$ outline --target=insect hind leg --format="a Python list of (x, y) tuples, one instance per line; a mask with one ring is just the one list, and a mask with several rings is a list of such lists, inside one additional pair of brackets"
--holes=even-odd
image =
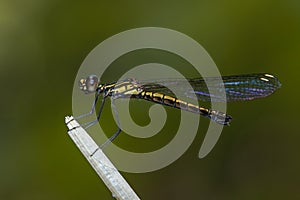
[(118, 130), (110, 137), (100, 146), (100, 149), (103, 149), (109, 144), (121, 133), (122, 129), (119, 127), (121, 127), (120, 124), (118, 112), (114, 101), (114, 98), (112, 98), (112, 108), (115, 115), (115, 119), (118, 127)]

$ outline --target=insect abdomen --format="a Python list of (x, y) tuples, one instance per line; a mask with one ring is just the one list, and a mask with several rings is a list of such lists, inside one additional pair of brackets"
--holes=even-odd
[(187, 102), (170, 96), (155, 92), (150, 92), (144, 91), (140, 93), (139, 98), (142, 98), (146, 100), (176, 108), (191, 112), (196, 113), (209, 118), (216, 122), (224, 125), (228, 125), (231, 120), (231, 116), (225, 114), (225, 113), (208, 109), (201, 107), (198, 106)]

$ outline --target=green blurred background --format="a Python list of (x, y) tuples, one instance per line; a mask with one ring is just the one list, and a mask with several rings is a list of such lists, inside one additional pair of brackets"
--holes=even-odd
[[(277, 75), (282, 83), (282, 88), (272, 96), (257, 101), (232, 103), (228, 104), (228, 112), (235, 118), (231, 126), (225, 128), (217, 144), (208, 156), (200, 160), (197, 155), (208, 125), (208, 119), (202, 119), (198, 134), (193, 144), (183, 156), (171, 165), (158, 171), (142, 174), (122, 173), (142, 199), (300, 199), (300, 162), (299, 158), (300, 146), (300, 137), (298, 128), (300, 107), (298, 89), (299, 85), (300, 25), (300, 2), (295, 0), (207, 1), (116, 1), (112, 2), (98, 1), (40, 1), (36, 0), (20, 1), (0, 0), (0, 52), (1, 100), (0, 129), (1, 133), (0, 146), (1, 159), (0, 170), (0, 200), (38, 200), (55, 199), (59, 200), (78, 199), (112, 199), (111, 194), (83, 157), (67, 135), (64, 120), (64, 116), (72, 114), (72, 89), (77, 70), (88, 53), (103, 40), (122, 31), (133, 28), (149, 26), (170, 28), (188, 35), (204, 46), (214, 60), (223, 75), (259, 72), (269, 72)], [(159, 61), (179, 66), (182, 61), (175, 57), (159, 51), (133, 55), (114, 62), (130, 66), (138, 59), (145, 58), (145, 62)], [(106, 105), (104, 115), (106, 119), (102, 122), (107, 129), (115, 125), (111, 119), (110, 106)], [(124, 134), (117, 139), (121, 146), (140, 144), (141, 140), (128, 140)], [(145, 146), (149, 148), (158, 141), (166, 142), (173, 136), (160, 136), (161, 139), (148, 139)], [(140, 118), (139, 124), (148, 124), (147, 110), (143, 110), (144, 118)], [(139, 101), (135, 105), (150, 107), (151, 103)], [(169, 115), (177, 116), (178, 110), (167, 109)], [(116, 78), (113, 70), (107, 72), (107, 81), (111, 81), (109, 75)], [(170, 132), (167, 126), (165, 132)]]

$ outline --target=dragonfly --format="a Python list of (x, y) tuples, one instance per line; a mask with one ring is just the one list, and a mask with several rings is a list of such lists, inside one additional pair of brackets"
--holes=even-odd
[[(98, 77), (95, 75), (90, 75), (86, 78), (79, 81), (79, 87), (85, 94), (95, 93), (95, 98), (90, 112), (86, 114), (76, 117), (79, 118), (93, 114), (95, 111), (96, 105), (100, 95), (103, 96), (99, 111), (95, 120), (86, 124), (86, 129), (99, 121), (105, 102), (106, 98), (109, 97), (113, 100), (123, 98), (130, 98), (141, 99), (190, 112), (195, 113), (210, 119), (221, 125), (229, 125), (232, 119), (230, 115), (220, 111), (211, 109), (196, 105), (180, 98), (177, 98), (168, 87), (176, 87), (181, 94), (188, 98), (203, 101), (225, 102), (242, 101), (246, 101), (265, 97), (270, 95), (280, 88), (281, 84), (276, 76), (268, 73), (258, 73), (254, 74), (250, 74), (226, 76), (218, 77), (195, 78), (183, 79), (166, 79), (156, 80), (151, 82), (147, 81), (139, 81), (133, 78), (107, 84), (100, 83)], [(120, 124), (117, 120), (118, 126), (118, 130), (106, 141), (104, 145), (109, 142), (113, 141), (121, 132)], [(187, 80), (192, 87), (193, 90), (182, 87)], [(226, 97), (222, 96), (221, 93), (226, 94)], [(207, 86), (207, 82), (209, 86), (209, 90)]]

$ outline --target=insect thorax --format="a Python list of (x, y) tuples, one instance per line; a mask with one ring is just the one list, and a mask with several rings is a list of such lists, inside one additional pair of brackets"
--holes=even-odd
[(126, 80), (121, 82), (117, 82), (113, 88), (112, 88), (108, 91), (111, 97), (112, 96), (114, 98), (128, 98), (136, 96), (140, 94), (143, 90), (140, 84), (134, 79), (128, 79)]

